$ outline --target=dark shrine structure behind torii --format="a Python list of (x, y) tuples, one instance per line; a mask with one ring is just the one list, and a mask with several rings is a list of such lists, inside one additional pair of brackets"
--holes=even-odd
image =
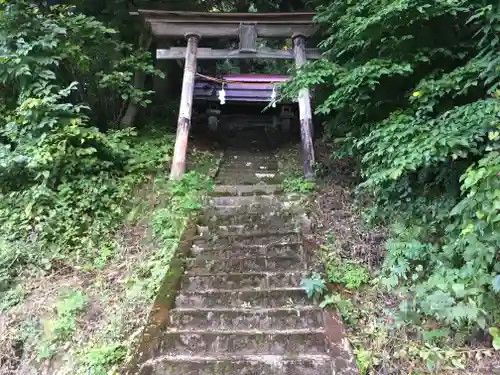
[[(157, 59), (185, 59), (182, 89), (175, 146), (170, 175), (171, 180), (182, 178), (185, 170), (188, 139), (191, 122), (194, 84), (198, 59), (294, 59), (297, 67), (301, 66), (309, 59), (319, 59), (319, 52), (315, 49), (306, 49), (305, 42), (317, 29), (313, 21), (314, 13), (213, 13), (149, 10), (138, 10), (137, 14), (141, 17), (147, 28), (157, 40), (185, 38), (187, 42), (187, 47), (175, 47), (168, 49), (157, 49)], [(313, 178), (314, 152), (312, 138), (312, 114), (309, 90), (303, 88), (298, 97), (302, 149), (305, 177)], [(199, 48), (200, 38), (239, 38), (239, 48), (235, 50)], [(289, 38), (293, 40), (293, 51), (257, 48), (257, 38)]]

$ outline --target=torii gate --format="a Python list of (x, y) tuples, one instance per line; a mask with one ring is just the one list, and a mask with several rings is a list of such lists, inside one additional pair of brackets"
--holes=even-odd
[[(197, 59), (245, 59), (249, 58), (278, 59), (294, 59), (297, 67), (302, 66), (308, 59), (318, 59), (320, 55), (317, 49), (305, 49), (305, 42), (317, 29), (313, 22), (314, 13), (216, 13), (146, 10), (138, 10), (137, 14), (141, 17), (154, 36), (161, 39), (183, 37), (187, 39), (187, 47), (175, 47), (168, 49), (157, 49), (157, 59), (185, 59), (181, 98), (175, 146), (170, 175), (170, 179), (180, 179), (185, 171), (188, 136), (191, 123), (193, 92), (197, 63)], [(314, 152), (312, 138), (312, 114), (309, 90), (305, 88), (300, 91), (298, 101), (299, 105), (300, 125), (304, 172), (306, 178), (313, 178)], [(233, 37), (240, 39), (239, 49), (234, 51), (222, 49), (198, 48), (200, 38)], [(285, 50), (259, 49), (256, 42), (258, 37), (271, 38), (291, 38), (293, 42), (293, 53)]]

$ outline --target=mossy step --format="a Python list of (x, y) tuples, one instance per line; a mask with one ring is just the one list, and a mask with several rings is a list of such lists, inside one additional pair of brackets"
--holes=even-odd
[(248, 196), (229, 196), (211, 197), (209, 200), (209, 204), (213, 206), (248, 206), (260, 204), (261, 205), (266, 205), (279, 203), (283, 204), (295, 202), (299, 202), (302, 196), (295, 194), (285, 194), (283, 195), (270, 195)]
[(249, 256), (249, 257), (210, 259), (201, 259), (191, 258), (186, 260), (186, 269), (190, 275), (199, 274), (227, 273), (240, 272), (255, 272), (257, 271), (268, 272), (290, 270), (306, 270), (306, 264), (302, 262), (297, 256)]
[(247, 185), (270, 184), (280, 184), (282, 180), (281, 174), (277, 173), (236, 173), (235, 172), (229, 173), (224, 173), (224, 171), (220, 171), (215, 179), (216, 184), (224, 185), (224, 184)]
[(305, 291), (302, 288), (294, 287), (288, 288), (277, 288), (256, 290), (254, 289), (241, 289), (237, 290), (219, 289), (199, 291), (193, 292), (181, 291), (176, 300), (176, 307), (205, 308), (223, 307), (246, 308), (273, 308), (290, 307), (300, 305), (305, 306), (310, 305), (314, 302), (307, 298)]
[(234, 273), (226, 273), (199, 275), (194, 275), (190, 272), (184, 275), (182, 282), (182, 290), (192, 292), (210, 289), (218, 289), (222, 288), (227, 289), (264, 289), (299, 286), (302, 279), (307, 276), (307, 271), (302, 271), (288, 270), (279, 272), (256, 272)]
[(215, 185), (213, 191), (209, 194), (212, 196), (244, 196), (267, 195), (274, 194), (278, 193), (282, 191), (281, 185), (256, 184), (258, 185)]
[(173, 356), (163, 356), (147, 362), (142, 366), (139, 375), (255, 375), (332, 375), (334, 370), (331, 357), (327, 355), (308, 355), (286, 356), (269, 355), (249, 356), (236, 355), (230, 356), (203, 356), (175, 355)]
[(250, 160), (246, 161), (238, 160), (232, 160), (221, 165), (221, 172), (230, 173), (243, 173), (266, 172), (268, 171), (276, 173), (278, 172), (279, 166), (277, 161), (273, 160), (254, 161)]
[(208, 248), (216, 246), (227, 246), (234, 245), (238, 246), (259, 245), (268, 245), (283, 244), (298, 243), (301, 239), (299, 234), (295, 232), (289, 233), (271, 232), (269, 233), (254, 233), (236, 234), (211, 236), (207, 238), (203, 237), (198, 237), (193, 240), (193, 245), (204, 248)]
[(252, 223), (246, 224), (220, 225), (198, 226), (198, 234), (202, 235), (206, 233), (217, 236), (239, 235), (252, 236), (270, 234), (278, 234), (282, 233), (286, 235), (290, 233), (299, 232), (300, 230), (300, 223), (290, 222), (286, 223), (278, 220), (276, 221), (268, 221), (267, 223), (261, 224)]
[(322, 328), (323, 324), (323, 311), (317, 307), (306, 307), (302, 308), (289, 308), (252, 310), (242, 309), (175, 309), (171, 311), (169, 315), (170, 325), (179, 329), (222, 330), (242, 330), (249, 329), (272, 330), (291, 328), (298, 329), (304, 329), (308, 328), (317, 329)]
[(276, 203), (268, 204), (256, 203), (248, 205), (235, 205), (231, 206), (225, 205), (213, 205), (205, 210), (205, 215), (229, 216), (233, 216), (251, 214), (259, 214), (274, 213), (276, 214), (282, 212), (299, 214), (304, 212), (304, 207), (298, 202), (274, 202)]
[(267, 226), (282, 227), (293, 224), (299, 221), (299, 215), (288, 212), (272, 212), (268, 213), (258, 213), (232, 216), (202, 215), (198, 221), (199, 225), (206, 226), (210, 228), (226, 225), (233, 225), (237, 226), (246, 225)]
[(269, 330), (262, 331), (256, 330), (228, 330), (214, 331), (192, 330), (180, 330), (169, 327), (159, 340), (159, 346), (164, 353), (173, 354), (215, 355), (228, 353), (246, 355), (269, 354), (273, 355), (300, 354), (324, 354), (328, 350), (324, 329), (303, 329)]
[(227, 150), (224, 156), (223, 165), (229, 163), (233, 163), (237, 162), (246, 164), (247, 163), (253, 163), (257, 164), (260, 163), (273, 162), (277, 162), (277, 159), (275, 155), (270, 155), (255, 153), (242, 153), (237, 151)]
[(199, 259), (212, 259), (236, 257), (253, 256), (265, 255), (268, 256), (303, 256), (303, 251), (301, 241), (296, 242), (271, 244), (252, 244), (248, 245), (240, 244), (232, 244), (228, 246), (209, 246), (203, 241), (201, 245), (194, 244), (191, 249), (191, 253)]

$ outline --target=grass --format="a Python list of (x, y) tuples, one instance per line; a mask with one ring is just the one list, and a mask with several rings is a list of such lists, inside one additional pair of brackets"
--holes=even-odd
[(65, 254), (58, 260), (53, 259), (48, 263), (38, 257), (36, 244), (13, 246), (9, 244), (10, 262), (23, 260), (26, 269), (7, 275), (0, 274), (0, 305), (2, 309), (0, 316), (0, 373), (25, 374), (34, 371), (78, 375), (104, 375), (119, 374), (131, 358), (135, 344), (146, 321), (154, 298), (168, 269), (171, 258), (183, 229), (189, 219), (200, 208), (204, 194), (210, 185), (208, 176), (216, 164), (217, 156), (209, 150), (191, 148), (189, 157), (196, 170), (188, 172), (183, 180), (177, 183), (170, 182), (164, 168), (165, 156), (163, 147), (160, 152), (157, 144), (168, 140), (156, 138), (151, 144), (148, 138), (136, 147), (144, 148), (142, 163), (153, 163), (146, 168), (154, 172), (140, 178), (140, 183), (128, 193), (129, 198), (122, 216), (122, 224), (103, 241), (104, 245), (94, 249), (95, 258), (83, 261), (75, 254)]

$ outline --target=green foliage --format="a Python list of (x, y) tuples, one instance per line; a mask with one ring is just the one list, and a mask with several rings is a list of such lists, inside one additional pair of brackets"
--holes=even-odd
[(367, 374), (368, 369), (372, 366), (373, 361), (372, 354), (371, 352), (362, 348), (357, 348), (353, 350), (354, 355), (356, 359), (356, 363), (357, 367), (360, 372), (360, 374), (364, 375)]
[(89, 374), (96, 375), (112, 373), (108, 369), (114, 365), (121, 363), (125, 357), (126, 353), (126, 350), (122, 343), (113, 342), (87, 348), (83, 354), (83, 362)]
[(342, 321), (348, 324), (353, 327), (355, 326), (358, 318), (358, 313), (355, 308), (351, 300), (343, 298), (340, 294), (336, 293), (332, 293), (334, 294), (327, 295), (320, 304), (320, 308), (332, 307), (336, 309), (342, 318)]
[[(88, 105), (99, 100), (90, 113), (92, 117), (101, 110), (97, 107), (102, 104), (108, 109), (113, 106), (105, 101), (115, 95), (124, 96), (140, 104), (146, 104), (145, 93), (139, 93), (132, 87), (131, 78), (134, 71), (142, 66), (146, 72), (152, 72), (151, 67), (137, 61), (131, 62), (122, 58), (124, 52), (132, 59), (140, 59), (112, 36), (114, 32), (93, 18), (73, 13), (66, 7), (41, 8), (24, 0), (0, 10), (0, 49), (1, 53), (0, 78), (4, 83), (4, 124), (0, 129), (0, 212), (1, 232), (8, 241), (32, 242), (45, 248), (49, 258), (57, 258), (60, 252), (77, 251), (83, 258), (109, 252), (110, 243), (102, 240), (104, 232), (111, 229), (117, 217), (123, 215), (121, 203), (130, 187), (116, 182), (134, 168), (137, 172), (141, 169), (133, 163), (131, 143), (133, 133), (126, 131), (101, 132), (89, 123)], [(121, 81), (109, 75), (122, 77)]]
[(282, 89), (283, 96), (295, 97), (299, 89), (306, 86), (316, 90), (317, 113), (335, 115), (327, 125), (326, 137), (343, 138), (343, 148), (338, 154), (356, 156), (362, 181), (358, 193), (372, 197), (371, 220), (392, 224), (393, 232), (386, 245), (387, 251), (380, 280), (391, 290), (397, 289), (411, 301), (402, 306), (405, 315), (428, 316), (455, 327), (487, 326), (499, 302), (500, 264), (497, 257), (500, 244), (500, 136), (499, 99), (500, 67), (500, 6), (497, 1), (467, 0), (426, 2), (364, 0), (353, 3), (338, 0), (322, 5), (316, 18), (325, 34), (320, 44), (328, 58), (308, 64), (298, 71), (295, 78)]
[(493, 327), (489, 329), (489, 332), (493, 339), (492, 341), (493, 347), (496, 350), (500, 350), (500, 331), (498, 328), (494, 327)]
[(354, 262), (345, 260), (336, 260), (327, 262), (326, 267), (326, 275), (329, 282), (343, 285), (348, 289), (357, 289), (369, 280), (369, 273), (365, 267)]
[(16, 277), (33, 269), (48, 271), (56, 265), (82, 268), (103, 267), (112, 256), (115, 246), (113, 233), (130, 207), (129, 193), (148, 176), (164, 168), (173, 147), (173, 137), (164, 134), (149, 134), (148, 138), (129, 130), (100, 131), (111, 122), (117, 122), (128, 101), (146, 106), (148, 92), (135, 89), (133, 79), (134, 71), (156, 74), (150, 63), (148, 54), (132, 51), (132, 47), (121, 42), (115, 31), (93, 18), (72, 11), (65, 6), (41, 7), (24, 0), (0, 9), (0, 79), (3, 83), (0, 99), (1, 118), (0, 123), (0, 251), (3, 259), (9, 260), (0, 264), (0, 296), (7, 305), (15, 304), (20, 294), (15, 284)]
[(154, 236), (158, 240), (162, 247), (156, 254), (141, 266), (145, 275), (150, 275), (147, 281), (146, 289), (152, 300), (157, 293), (166, 274), (169, 270), (169, 264), (174, 252), (178, 245), (180, 236), (189, 218), (203, 207), (202, 202), (206, 192), (211, 190), (211, 179), (207, 176), (194, 171), (185, 174), (180, 181), (169, 181), (161, 180), (157, 181), (157, 186), (164, 187), (168, 201), (163, 207), (159, 208), (153, 213), (151, 221)]
[(290, 193), (307, 194), (312, 192), (316, 187), (315, 182), (300, 176), (298, 177), (286, 177), (281, 184), (285, 192)]
[(44, 330), (41, 341), (39, 343), (37, 358), (39, 360), (51, 357), (60, 343), (68, 340), (76, 330), (76, 322), (75, 318), (76, 314), (82, 312), (86, 306), (87, 298), (80, 292), (69, 290), (62, 295), (60, 300), (55, 304), (55, 318), (44, 321)]
[(310, 278), (306, 278), (302, 279), (300, 285), (305, 291), (309, 299), (317, 296), (321, 296), (326, 290), (326, 283), (320, 274), (313, 273)]

